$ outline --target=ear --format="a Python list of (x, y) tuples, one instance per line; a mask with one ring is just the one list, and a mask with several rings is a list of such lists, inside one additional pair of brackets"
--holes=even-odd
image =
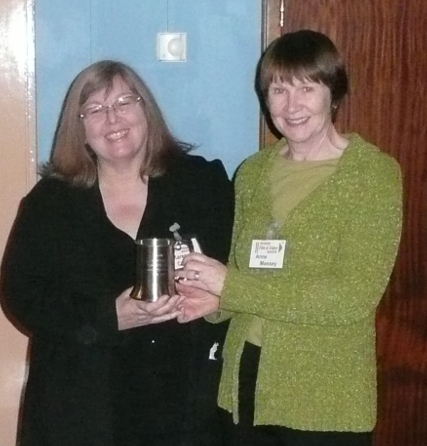
[(334, 124), (335, 121), (337, 116), (338, 106), (339, 108), (339, 103), (332, 103), (330, 107), (331, 119)]

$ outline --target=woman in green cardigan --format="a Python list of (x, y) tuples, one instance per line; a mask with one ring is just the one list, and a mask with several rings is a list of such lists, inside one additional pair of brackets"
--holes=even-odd
[(223, 354), (224, 364), (219, 393), (219, 406), (223, 409), (226, 428), (226, 444), (308, 446), (364, 446), (372, 444), (372, 433), (376, 420), (375, 312), (387, 284), (394, 264), (401, 231), (402, 198), (400, 169), (394, 160), (356, 134), (339, 134), (333, 123), (337, 109), (348, 89), (347, 75), (336, 47), (324, 34), (303, 30), (281, 36), (270, 45), (260, 62), (257, 80), (261, 97), (277, 130), (284, 136), (278, 143), (252, 156), (241, 165), (236, 178), (236, 215), (231, 256), (227, 267), (201, 254), (190, 254), (180, 275), (179, 291), (186, 296), (180, 318), (182, 323), (204, 313), (213, 323), (232, 317)]

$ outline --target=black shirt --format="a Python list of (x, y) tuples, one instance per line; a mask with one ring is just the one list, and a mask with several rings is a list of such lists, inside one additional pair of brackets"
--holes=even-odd
[[(145, 445), (172, 446), (221, 445), (221, 440), (216, 418), (216, 395), (221, 359), (209, 360), (209, 351), (217, 341), (222, 346), (226, 326), (210, 325), (201, 319), (184, 325), (173, 321), (118, 332), (115, 299), (125, 289), (133, 285), (135, 266), (135, 245), (133, 239), (113, 225), (106, 214), (98, 186), (77, 188), (57, 179), (42, 179), (23, 201), (7, 249), (2, 273), (7, 309), (11, 316), (31, 337), (30, 366), (21, 426), (21, 446), (140, 446)], [(231, 237), (233, 199), (230, 182), (220, 161), (208, 162), (201, 157), (186, 155), (172, 163), (165, 176), (149, 179), (147, 204), (137, 237), (170, 237), (169, 227), (176, 222), (181, 226), (180, 233), (197, 235), (204, 253), (226, 263)]]

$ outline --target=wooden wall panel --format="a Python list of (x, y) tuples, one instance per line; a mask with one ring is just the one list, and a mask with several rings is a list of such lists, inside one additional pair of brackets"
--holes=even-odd
[[(284, 8), (284, 4), (282, 0), (262, 0), (262, 32), (261, 37), (262, 39), (261, 46), (264, 50), (270, 42), (281, 35), (284, 15), (283, 16)], [(266, 122), (264, 115), (261, 112), (260, 117), (260, 121), (259, 144), (261, 148), (266, 145), (274, 143), (277, 139), (275, 135), (270, 130)]]
[[(356, 131), (397, 159), (403, 170), (405, 199), (404, 208), (405, 220), (402, 241), (393, 277), (379, 309), (377, 318), (379, 375), (379, 416), (375, 445), (380, 446), (427, 446), (427, 104), (427, 0), (284, 0), (284, 24), (281, 33), (307, 28), (324, 32), (332, 38), (344, 56), (351, 80), (351, 93), (340, 110), (337, 125), (341, 131)], [(277, 14), (272, 7), (270, 13)]]

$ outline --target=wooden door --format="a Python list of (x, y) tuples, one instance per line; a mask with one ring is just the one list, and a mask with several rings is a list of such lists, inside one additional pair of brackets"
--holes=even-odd
[[(404, 211), (405, 219), (402, 240), (395, 269), (387, 291), (378, 310), (377, 319), (377, 336), (379, 396), (378, 422), (375, 434), (375, 446), (427, 446), (427, 102), (427, 0), (264, 0), (264, 39), (267, 43), (282, 33), (305, 28), (323, 32), (335, 42), (346, 61), (351, 83), (351, 93), (341, 108), (336, 127), (345, 132), (355, 131), (396, 158), (402, 167), (405, 193)], [(273, 136), (262, 128), (261, 134), (262, 142), (273, 140)]]

